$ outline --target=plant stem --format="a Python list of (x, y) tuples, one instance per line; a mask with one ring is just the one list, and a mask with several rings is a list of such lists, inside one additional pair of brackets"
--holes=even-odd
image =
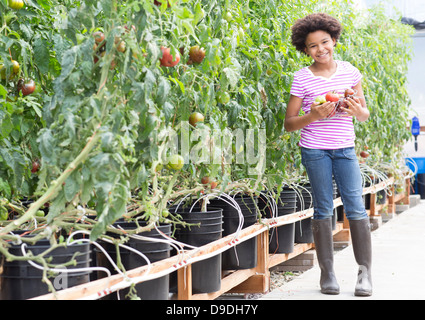
[(88, 142), (79, 155), (74, 159), (57, 179), (51, 182), (51, 184), (47, 191), (36, 201), (31, 205), (24, 215), (9, 224), (1, 230), (1, 234), (6, 234), (14, 230), (24, 223), (33, 218), (40, 207), (50, 200), (55, 197), (62, 187), (63, 184), (69, 176), (79, 165), (81, 163), (85, 161), (91, 151), (96, 145), (100, 138), (100, 131), (99, 133), (100, 123), (94, 133), (90, 138)]

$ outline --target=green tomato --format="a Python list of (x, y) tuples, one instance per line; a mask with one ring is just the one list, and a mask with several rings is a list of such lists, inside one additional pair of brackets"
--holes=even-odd
[(44, 211), (40, 210), (39, 209), (36, 213), (36, 216), (39, 217), (44, 217), (45, 215)]
[(322, 96), (317, 96), (315, 100), (315, 102), (320, 103), (318, 104), (322, 104), (326, 102), (326, 100), (325, 96), (321, 95)]
[(198, 112), (194, 112), (190, 115), (189, 120), (189, 122), (191, 125), (196, 127), (197, 122), (203, 122), (205, 118), (204, 115)]
[(18, 10), (22, 8), (23, 8), (24, 4), (23, 0), (9, 0), (8, 2), (8, 6), (12, 9)]
[(232, 12), (226, 12), (224, 16), (224, 19), (228, 22), (230, 22), (233, 18), (232, 14), (230, 13)]
[(176, 154), (172, 156), (171, 157), (168, 164), (169, 167), (174, 170), (178, 170), (182, 169), (183, 165), (184, 165), (184, 161), (183, 157), (177, 154)]
[(12, 67), (12, 69), (14, 74), (15, 74), (19, 73), (20, 69), (20, 65), (19, 64), (16, 60), (12, 60), (13, 69)]
[(230, 96), (228, 92), (220, 92), (218, 96), (218, 101), (223, 104), (225, 104), (229, 103), (230, 99)]
[(0, 71), (1, 79), (6, 79), (6, 67), (5, 69), (3, 64), (0, 64)]
[[(12, 60), (12, 67), (13, 68), (9, 69), (10, 74), (9, 79), (13, 78), (16, 74), (18, 74), (20, 70), (20, 66), (18, 62), (16, 60)], [(7, 70), (2, 63), (1, 65), (0, 63), (0, 73), (1, 79), (6, 79)]]

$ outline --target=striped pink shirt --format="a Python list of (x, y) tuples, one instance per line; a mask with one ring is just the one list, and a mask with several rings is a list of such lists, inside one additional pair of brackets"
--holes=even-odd
[[(315, 76), (308, 67), (303, 68), (295, 73), (290, 94), (303, 99), (302, 110), (306, 113), (310, 113), (310, 107), (317, 96), (324, 95), (329, 92), (335, 90), (343, 92), (345, 89), (353, 87), (361, 80), (362, 76), (358, 69), (348, 62), (342, 61), (336, 61), (337, 65), (337, 70), (329, 79), (319, 76)], [(350, 147), (354, 146), (355, 135), (353, 121), (352, 117), (332, 117), (334, 118), (316, 121), (301, 129), (301, 137), (299, 145), (306, 148), (321, 149), (336, 149)]]

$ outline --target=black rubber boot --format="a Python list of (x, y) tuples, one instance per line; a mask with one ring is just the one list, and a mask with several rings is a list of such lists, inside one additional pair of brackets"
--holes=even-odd
[(361, 220), (349, 220), (352, 243), (354, 254), (356, 261), (359, 265), (359, 269), (357, 283), (355, 289), (355, 296), (372, 296), (372, 288), (371, 265), (372, 256), (371, 235), (370, 229), (369, 218), (366, 218)]
[(336, 279), (333, 267), (333, 247), (332, 224), (332, 219), (322, 219), (318, 220), (312, 219), (312, 228), (316, 251), (319, 264), (321, 271), (321, 275), (320, 282), (321, 292), (325, 294), (339, 294), (340, 290), (339, 286)]

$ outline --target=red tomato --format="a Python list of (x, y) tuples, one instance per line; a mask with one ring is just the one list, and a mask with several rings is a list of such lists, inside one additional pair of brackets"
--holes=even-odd
[(365, 158), (369, 157), (369, 153), (366, 151), (361, 151), (360, 154), (361, 157)]
[(355, 92), (352, 88), (349, 88), (345, 90), (344, 96), (347, 97), (352, 96), (356, 93)]
[(331, 102), (337, 102), (339, 99), (339, 95), (337, 93), (330, 91), (332, 92), (328, 92), (325, 97), (326, 101)]
[(39, 170), (40, 164), (38, 160), (34, 160), (32, 163), (31, 173), (32, 171), (32, 173), (36, 173)]
[(33, 93), (35, 89), (35, 82), (32, 80), (30, 80), (26, 83), (24, 83), (21, 89), (23, 97)]
[(172, 56), (170, 52), (170, 48), (161, 47), (162, 54), (163, 54), (161, 59), (160, 60), (161, 66), (169, 67), (173, 67), (177, 65), (179, 63), (180, 59), (180, 55), (177, 51), (175, 57)]

